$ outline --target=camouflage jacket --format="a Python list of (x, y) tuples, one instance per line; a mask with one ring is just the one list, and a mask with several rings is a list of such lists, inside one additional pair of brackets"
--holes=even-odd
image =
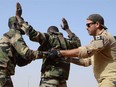
[[(22, 29), (27, 32), (25, 33), (28, 35), (29, 35), (30, 40), (40, 43), (40, 48), (39, 46), (38, 50), (43, 51), (48, 51), (52, 49), (70, 49), (79, 47), (81, 45), (80, 42), (79, 38), (74, 34), (73, 37), (72, 37), (69, 39), (64, 38), (62, 34), (62, 33), (59, 32), (50, 34), (46, 33), (42, 33), (35, 30), (31, 27), (31, 28), (26, 27), (28, 28), (23, 29), (25, 28)], [(69, 72), (70, 68), (70, 63), (65, 60), (67, 58), (61, 58), (57, 61), (51, 60), (49, 60), (46, 58), (43, 59), (42, 70), (41, 69), (42, 73), (42, 74), (46, 74), (45, 77), (51, 77), (49, 78), (56, 77), (63, 79), (68, 79)]]
[(24, 41), (22, 37), (22, 35), (21, 35), (19, 30), (11, 29), (10, 28), (9, 32), (5, 33), (1, 39), (0, 40), (0, 75), (5, 75), (9, 76), (14, 74), (15, 70), (15, 67), (16, 65), (21, 66), (27, 65), (29, 63), (35, 58), (37, 58), (40, 56), (38, 55), (39, 53), (38, 51), (34, 51), (30, 50)]

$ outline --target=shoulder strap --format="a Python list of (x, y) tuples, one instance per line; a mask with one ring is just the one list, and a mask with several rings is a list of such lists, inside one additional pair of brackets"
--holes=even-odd
[(38, 49), (40, 51), (48, 51), (49, 49), (50, 47), (51, 49), (51, 44), (49, 42), (49, 35), (45, 33), (45, 35), (46, 39), (45, 39), (44, 43), (41, 44)]
[(64, 39), (63, 35), (58, 35), (58, 38), (60, 42), (61, 46), (63, 49), (67, 49), (67, 44), (65, 38)]

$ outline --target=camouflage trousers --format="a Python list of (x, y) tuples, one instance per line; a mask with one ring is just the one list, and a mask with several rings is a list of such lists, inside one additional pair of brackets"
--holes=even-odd
[(41, 78), (40, 84), (39, 87), (67, 87), (66, 80), (61, 80), (55, 79), (51, 78), (53, 79), (49, 78)]
[(1, 77), (0, 75), (0, 87), (13, 87), (13, 83), (12, 82), (11, 77), (7, 76), (9, 77)]

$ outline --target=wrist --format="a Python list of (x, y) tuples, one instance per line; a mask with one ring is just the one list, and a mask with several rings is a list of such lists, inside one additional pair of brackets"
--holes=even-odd
[(57, 51), (58, 57), (63, 57), (60, 51), (60, 50)]
[(27, 35), (29, 31), (29, 30), (33, 28), (25, 22), (22, 24), (21, 30), (22, 29)]
[(24, 19), (20, 17), (17, 17), (17, 18), (19, 25), (22, 25), (24, 23)]
[(67, 36), (72, 40), (74, 37), (75, 39), (75, 34), (73, 33), (71, 33)]

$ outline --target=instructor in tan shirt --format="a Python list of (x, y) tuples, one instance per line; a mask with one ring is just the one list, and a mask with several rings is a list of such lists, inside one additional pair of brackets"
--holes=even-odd
[(86, 21), (86, 24), (87, 28), (86, 28), (89, 34), (93, 36), (93, 40), (91, 41), (89, 45), (83, 46), (75, 49), (69, 50), (62, 50), (58, 51), (54, 50), (51, 52), (51, 56), (62, 57), (60, 56), (70, 57), (71, 60), (71, 56), (72, 57), (87, 58), (88, 56), (88, 58), (92, 56), (92, 62), (91, 60), (93, 67), (94, 75), (98, 83), (98, 87), (116, 87), (116, 41), (114, 37), (115, 36), (112, 36), (108, 31), (107, 33), (107, 28), (104, 24), (104, 20), (102, 16), (98, 14), (92, 14), (90, 15), (89, 15)]

